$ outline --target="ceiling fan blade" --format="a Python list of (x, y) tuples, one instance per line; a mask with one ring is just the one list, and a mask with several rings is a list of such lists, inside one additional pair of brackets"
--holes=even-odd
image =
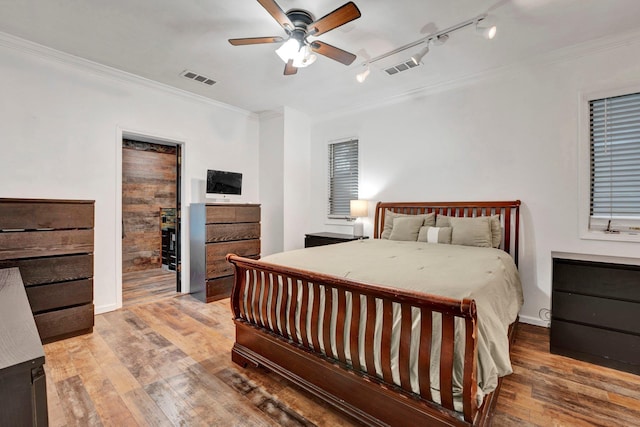
[(361, 14), (357, 6), (353, 2), (349, 2), (312, 23), (308, 25), (310, 35), (318, 36), (358, 18), (362, 15)]
[(277, 22), (288, 32), (294, 30), (294, 25), (284, 12), (274, 0), (257, 0)]
[(229, 39), (229, 43), (235, 46), (246, 45), (260, 44), (267, 43), (275, 43), (282, 42), (284, 39), (278, 36), (272, 37), (261, 37), (245, 38)]
[(337, 61), (345, 65), (350, 65), (356, 59), (356, 55), (353, 54), (333, 46), (319, 41), (315, 41), (310, 44), (311, 49), (315, 52), (319, 54), (323, 55)]
[(293, 61), (294, 60), (290, 59), (285, 66), (284, 73), (284, 75), (291, 75), (296, 74), (298, 69), (297, 68), (293, 66)]

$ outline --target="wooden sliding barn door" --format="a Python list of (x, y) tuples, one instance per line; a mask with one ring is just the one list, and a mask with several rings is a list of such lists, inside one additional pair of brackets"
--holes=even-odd
[(172, 221), (175, 216), (170, 210), (176, 210), (176, 188), (177, 173), (176, 160), (177, 147), (128, 140), (124, 139), (123, 144), (123, 169), (122, 200), (123, 232), (123, 273), (161, 268), (163, 264), (162, 251), (162, 231), (167, 229), (167, 221)]

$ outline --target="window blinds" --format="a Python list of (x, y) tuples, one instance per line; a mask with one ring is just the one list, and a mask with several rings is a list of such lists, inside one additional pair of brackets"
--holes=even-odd
[(358, 183), (359, 179), (358, 164), (358, 140), (351, 140), (342, 142), (328, 144), (329, 150), (329, 187), (328, 214), (329, 218), (341, 218), (350, 217), (350, 200), (358, 199)]
[(591, 172), (591, 195), (590, 216), (594, 217), (640, 219), (640, 93), (626, 95), (595, 100), (590, 101)]

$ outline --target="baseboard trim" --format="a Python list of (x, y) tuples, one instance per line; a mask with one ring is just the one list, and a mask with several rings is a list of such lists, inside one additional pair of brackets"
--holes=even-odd
[(550, 327), (550, 322), (546, 320), (543, 320), (539, 318), (528, 316), (520, 314), (519, 317), (520, 322), (537, 326), (548, 328)]

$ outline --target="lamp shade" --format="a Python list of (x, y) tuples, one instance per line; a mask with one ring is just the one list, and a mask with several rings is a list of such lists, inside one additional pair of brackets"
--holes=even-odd
[(368, 205), (367, 200), (350, 200), (350, 217), (368, 217)]
[(290, 38), (277, 49), (276, 52), (281, 59), (286, 63), (291, 59), (294, 59), (300, 50), (301, 46), (299, 41), (294, 38)]

